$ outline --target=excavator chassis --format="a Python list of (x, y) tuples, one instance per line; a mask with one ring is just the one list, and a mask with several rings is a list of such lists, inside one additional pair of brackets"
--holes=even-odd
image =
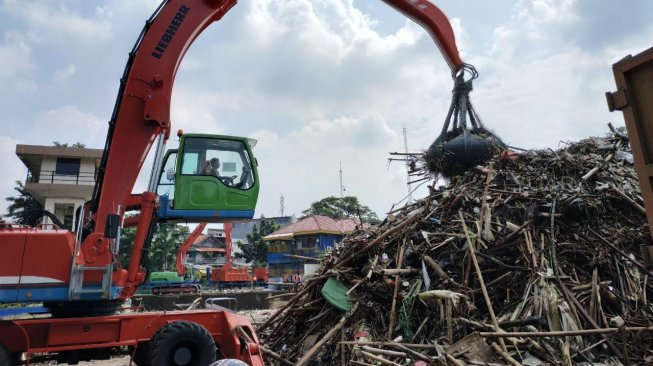
[[(152, 341), (165, 327), (168, 336), (176, 336), (168, 334), (178, 328), (206, 330), (215, 343), (217, 350), (217, 358), (237, 359), (251, 365), (263, 365), (263, 361), (255, 332), (247, 319), (241, 316), (224, 311), (204, 310), (191, 312), (156, 312), (130, 313), (111, 316), (56, 319), (52, 318), (17, 320), (0, 320), (0, 361), (3, 352), (7, 352), (6, 358), (17, 365), (19, 357), (23, 353), (28, 366), (31, 357), (36, 354), (49, 354), (58, 353), (60, 361), (74, 363), (78, 361), (77, 356), (80, 352), (91, 351), (96, 355), (120, 347), (130, 347), (134, 361), (138, 362), (139, 350), (152, 348)], [(167, 352), (161, 349), (156, 352)]]

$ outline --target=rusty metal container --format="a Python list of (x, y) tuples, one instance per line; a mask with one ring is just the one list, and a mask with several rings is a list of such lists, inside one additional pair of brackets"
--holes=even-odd
[[(623, 114), (629, 138), (643, 198), (646, 210), (649, 229), (653, 239), (653, 47), (634, 56), (629, 55), (612, 66), (617, 88), (616, 92), (605, 93), (610, 111), (621, 110)], [(653, 245), (648, 243), (641, 246), (641, 251), (644, 258), (644, 263), (649, 268), (653, 267)]]

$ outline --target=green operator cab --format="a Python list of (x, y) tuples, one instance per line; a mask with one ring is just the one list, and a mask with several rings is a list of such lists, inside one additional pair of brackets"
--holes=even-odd
[(175, 150), (167, 150), (161, 166), (157, 191), (160, 205), (158, 216), (161, 221), (208, 222), (223, 222), (243, 220), (253, 218), (259, 191), (259, 178), (257, 170), (257, 162), (252, 152), (257, 140), (233, 136), (197, 134), (182, 134), (180, 138), (179, 148)]

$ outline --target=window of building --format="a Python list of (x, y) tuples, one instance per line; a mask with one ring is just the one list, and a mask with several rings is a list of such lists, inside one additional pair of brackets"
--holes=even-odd
[(55, 203), (54, 208), (54, 213), (57, 218), (63, 223), (66, 228), (72, 228), (74, 213), (74, 204), (67, 204)]
[(298, 249), (309, 249), (316, 248), (318, 240), (319, 239), (315, 236), (303, 236), (299, 237), (295, 237), (295, 248)]
[(55, 174), (60, 175), (79, 175), (80, 170), (81, 158), (66, 158), (58, 157), (56, 163), (56, 167)]

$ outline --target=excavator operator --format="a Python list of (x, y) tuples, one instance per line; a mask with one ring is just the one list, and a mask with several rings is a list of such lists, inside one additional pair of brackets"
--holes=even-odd
[(218, 170), (220, 166), (220, 162), (218, 158), (212, 158), (210, 161), (210, 167), (211, 171), (210, 174), (214, 175), (219, 178), (220, 178), (218, 171)]

